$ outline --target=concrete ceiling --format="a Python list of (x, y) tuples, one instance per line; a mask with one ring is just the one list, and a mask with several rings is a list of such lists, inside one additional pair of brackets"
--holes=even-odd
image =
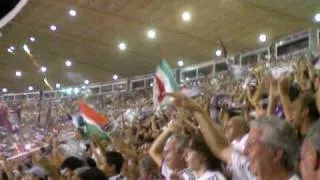
[[(316, 26), (312, 20), (313, 15), (320, 10), (320, 3), (316, 0), (200, 0), (31, 0), (12, 22), (0, 30), (3, 35), (0, 39), (0, 88), (6, 87), (12, 92), (19, 92), (24, 91), (31, 85), (38, 89), (45, 89), (41, 74), (37, 72), (31, 62), (21, 48), (23, 44), (28, 44), (39, 64), (48, 67), (47, 78), (52, 84), (59, 83), (66, 86), (80, 84), (87, 78), (92, 82), (100, 82), (112, 80), (112, 74), (117, 74), (121, 77), (127, 77), (152, 72), (158, 64), (160, 52), (164, 52), (166, 58), (171, 65), (175, 67), (178, 60), (183, 59), (186, 65), (195, 64), (212, 59), (213, 53), (219, 46), (218, 40), (222, 40), (228, 49), (229, 53), (235, 53), (267, 45), (259, 43), (257, 39), (260, 33), (267, 33), (269, 42), (280, 37)], [(180, 19), (183, 11), (189, 11), (192, 15), (191, 21), (185, 23)], [(157, 33), (156, 39), (151, 40), (146, 37), (146, 31), (151, 28), (155, 29)], [(126, 42), (128, 46), (127, 51), (120, 51), (117, 46), (122, 41)], [(67, 58), (72, 60), (74, 66), (67, 68), (64, 64)], [(7, 48), (12, 45), (16, 47), (14, 55), (7, 52)], [(21, 70), (24, 75), (20, 78), (15, 78), (15, 70)], [(77, 10), (77, 16), (72, 17), (67, 13), (71, 9)], [(48, 29), (51, 24), (57, 25), (57, 31), (53, 32)], [(31, 42), (27, 39), (32, 36), (36, 37), (36, 42)]]

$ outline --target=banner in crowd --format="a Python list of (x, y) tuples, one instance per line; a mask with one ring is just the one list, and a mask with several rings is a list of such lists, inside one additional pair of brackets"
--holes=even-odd
[(164, 60), (160, 60), (160, 63), (157, 68), (154, 76), (153, 91), (153, 101), (155, 109), (159, 108), (163, 105), (168, 105), (171, 101), (172, 103), (172, 98), (165, 96), (165, 93), (175, 92), (179, 90), (179, 86), (174, 77), (171, 69), (167, 62)]
[(104, 131), (103, 128), (109, 126), (111, 122), (109, 119), (96, 111), (88, 105), (82, 101), (79, 102), (80, 109), (80, 113), (81, 117), (76, 118), (75, 123), (76, 126), (82, 128), (83, 128), (85, 134), (84, 135), (88, 137), (92, 134), (96, 133), (97, 134), (102, 138), (104, 139), (108, 138), (108, 137)]

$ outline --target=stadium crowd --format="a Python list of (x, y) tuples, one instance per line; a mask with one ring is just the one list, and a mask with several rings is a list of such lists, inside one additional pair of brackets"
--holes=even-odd
[[(200, 91), (191, 97), (179, 92), (169, 93), (165, 95), (174, 99), (173, 103), (165, 109), (154, 112), (151, 89), (131, 92), (56, 100), (39, 102), (25, 101), (14, 103), (20, 114), (17, 128), (11, 131), (2, 130), (0, 166), (2, 179), (43, 179), (98, 180), (102, 179), (119, 180), (125, 179), (136, 180), (223, 180), (227, 179), (240, 180), (300, 180), (320, 180), (320, 123), (319, 119), (320, 101), (320, 76), (310, 60), (299, 60), (294, 62), (286, 61), (280, 64), (262, 62), (251, 67), (249, 74), (242, 78), (238, 78), (230, 73), (224, 73), (214, 77), (207, 77), (193, 85)], [(94, 133), (89, 137), (84, 137), (83, 129), (74, 127), (72, 118), (79, 110), (77, 103), (78, 99), (83, 99), (112, 120), (115, 125), (113, 129), (108, 131), (109, 139), (102, 139)], [(291, 67), (286, 70), (268, 71), (275, 67)], [(26, 155), (10, 158), (18, 152), (25, 152)], [(10, 109), (12, 105), (3, 103), (2, 109)]]

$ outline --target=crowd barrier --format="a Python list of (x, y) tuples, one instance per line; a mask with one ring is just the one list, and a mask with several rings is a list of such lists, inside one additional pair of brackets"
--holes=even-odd
[[(267, 44), (254, 50), (237, 54), (227, 58), (231, 63), (239, 65), (246, 65), (268, 60), (277, 60), (289, 58), (302, 54), (315, 54), (319, 52), (320, 36), (320, 29), (310, 29), (281, 38), (274, 42)], [(125, 92), (151, 88), (153, 85), (153, 74), (147, 74), (110, 82), (95, 83), (84, 87), (71, 87), (53, 91), (19, 93), (3, 94), (0, 98), (4, 101), (14, 101), (27, 99), (30, 100), (37, 100), (41, 99), (46, 100), (51, 100), (59, 98), (82, 95), (92, 95), (111, 94), (117, 92)], [(226, 71), (228, 67), (226, 59), (222, 59), (218, 60), (214, 58), (206, 62), (181, 68), (175, 68), (174, 73), (178, 82), (191, 81), (205, 77), (209, 75), (214, 76), (222, 72)]]

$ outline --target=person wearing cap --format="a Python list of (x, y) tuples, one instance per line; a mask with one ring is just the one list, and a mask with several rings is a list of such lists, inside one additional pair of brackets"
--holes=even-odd
[(47, 178), (47, 174), (44, 169), (38, 166), (33, 166), (32, 168), (26, 171), (25, 172), (25, 176), (21, 179), (26, 180), (46, 180)]

